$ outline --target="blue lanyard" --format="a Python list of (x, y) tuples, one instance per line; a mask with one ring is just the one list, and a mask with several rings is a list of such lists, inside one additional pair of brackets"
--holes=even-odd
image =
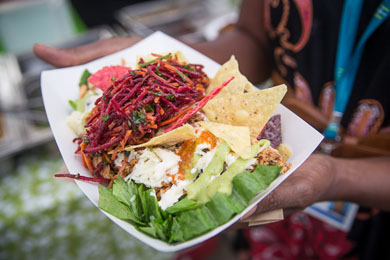
[(340, 27), (338, 44), (337, 49), (334, 75), (335, 81), (335, 102), (332, 117), (328, 126), (324, 133), (325, 138), (335, 140), (338, 138), (338, 131), (341, 120), (350, 96), (363, 52), (365, 44), (369, 38), (382, 23), (389, 17), (390, 5), (390, 0), (383, 0), (377, 9), (363, 34), (359, 40), (354, 50), (354, 46), (362, 7), (364, 0), (346, 0), (343, 10)]

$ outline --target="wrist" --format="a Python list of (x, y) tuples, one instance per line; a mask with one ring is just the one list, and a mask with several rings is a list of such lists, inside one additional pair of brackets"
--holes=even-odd
[(348, 160), (344, 159), (337, 158), (329, 156), (328, 160), (332, 167), (332, 175), (333, 177), (332, 182), (327, 193), (326, 200), (333, 201), (344, 201), (348, 199), (346, 195), (350, 192), (351, 186), (349, 178), (350, 176), (349, 171)]
[(333, 200), (336, 195), (338, 188), (338, 170), (337, 172), (338, 167), (337, 165), (338, 163), (335, 158), (328, 155), (320, 154), (314, 154), (311, 156), (314, 160), (313, 168), (320, 174), (321, 173), (325, 178), (319, 186), (323, 188), (318, 190), (320, 191), (317, 198), (317, 201), (326, 201)]

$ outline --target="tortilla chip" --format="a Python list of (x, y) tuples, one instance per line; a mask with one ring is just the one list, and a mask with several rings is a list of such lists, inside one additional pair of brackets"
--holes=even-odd
[(152, 146), (165, 144), (169, 145), (173, 145), (187, 140), (192, 139), (197, 137), (194, 128), (190, 125), (186, 124), (169, 132), (155, 137), (145, 143), (137, 145), (129, 146), (126, 147), (125, 150), (128, 151), (136, 148)]
[(214, 135), (219, 138), (224, 140), (230, 147), (235, 153), (244, 159), (248, 159), (251, 158), (251, 149), (250, 132), (248, 127), (244, 126), (235, 126), (217, 123), (213, 122), (208, 122), (204, 121), (199, 123), (202, 127), (209, 131)]
[(274, 111), (281, 101), (287, 91), (287, 87), (283, 84), (272, 88), (262, 90), (258, 90), (248, 93), (210, 100), (207, 105), (203, 109), (210, 121), (227, 124), (238, 126), (248, 126), (250, 130), (251, 139), (253, 143), (269, 119), (273, 115)]
[(181, 51), (176, 51), (174, 54), (175, 59), (182, 63), (188, 64), (189, 62), (185, 57)]
[(205, 93), (208, 94), (215, 88), (219, 86), (228, 79), (233, 76), (236, 78), (231, 82), (214, 98), (220, 98), (240, 94), (244, 93), (245, 89), (248, 92), (253, 90), (253, 86), (247, 79), (247, 78), (240, 73), (238, 63), (233, 54), (229, 61), (223, 64), (218, 71), (214, 78), (210, 80), (210, 84)]

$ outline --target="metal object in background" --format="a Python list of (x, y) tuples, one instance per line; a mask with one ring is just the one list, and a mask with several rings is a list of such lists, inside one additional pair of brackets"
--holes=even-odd
[(204, 40), (203, 33), (203, 28), (213, 19), (218, 16), (231, 12), (234, 8), (227, 0), (166, 0), (164, 1), (153, 1), (136, 4), (120, 9), (116, 15), (118, 22), (130, 33), (134, 33), (145, 37), (156, 31), (161, 31), (173, 37), (176, 37), (190, 42), (194, 42)]
[[(24, 150), (35, 147), (53, 140), (44, 109), (40, 86), (40, 75), (41, 71), (54, 68), (35, 57), (31, 51), (17, 56), (10, 54), (0, 56), (0, 158), (0, 162), (6, 160), (15, 154)], [(100, 39), (114, 36), (115, 34), (109, 27), (102, 27), (90, 30), (79, 36), (57, 45), (57, 47), (72, 47), (89, 43)], [(0, 164), (0, 173), (3, 172), (3, 168)]]

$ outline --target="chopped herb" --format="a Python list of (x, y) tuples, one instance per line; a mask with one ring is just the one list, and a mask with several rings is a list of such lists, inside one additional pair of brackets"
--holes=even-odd
[(149, 91), (149, 93), (157, 96), (161, 96), (163, 94), (161, 92), (157, 92)]
[(103, 114), (105, 115), (101, 115), (103, 116), (101, 117), (104, 122), (105, 122), (109, 119), (109, 115), (107, 114)]
[(91, 75), (91, 73), (86, 69), (85, 69), (80, 79), (79, 86), (81, 86), (85, 84), (86, 85), (88, 85), (88, 79)]
[(188, 65), (184, 65), (184, 68), (191, 71), (194, 71), (194, 69)]
[(132, 125), (130, 120), (127, 120), (127, 123), (130, 128)]
[(154, 104), (148, 104), (145, 108), (146, 112), (154, 112), (155, 108), (154, 109)]
[(150, 61), (140, 64), (139, 65), (141, 68), (149, 65), (155, 63), (157, 59), (160, 60), (165, 59), (171, 57), (171, 53), (168, 54), (164, 56), (160, 57), (159, 57)]
[(170, 94), (166, 96), (166, 99), (170, 100), (174, 100), (175, 98), (176, 97), (172, 94)]
[(130, 155), (130, 151), (124, 150), (123, 152), (125, 156), (125, 157), (129, 157)]
[(131, 69), (130, 73), (133, 77), (135, 74)]
[(163, 77), (163, 76), (159, 69), (160, 65), (160, 61), (157, 65), (156, 70), (156, 74), (161, 77)]
[(76, 101), (70, 100), (68, 102), (70, 106), (71, 106), (73, 110), (77, 110), (77, 105)]
[(132, 117), (134, 124), (141, 124), (145, 122), (146, 117), (144, 111), (139, 111), (141, 112), (135, 111), (132, 113)]
[(89, 136), (84, 135), (80, 137), (82, 138), (80, 139), (82, 139), (84, 143), (89, 143), (90, 141), (88, 137)]
[(107, 166), (108, 164), (107, 160), (105, 156), (102, 156), (103, 160), (103, 165), (105, 168), (106, 164)]
[(116, 77), (114, 76), (110, 79), (113, 81), (117, 80), (116, 79)]
[(183, 74), (183, 73), (178, 70), (176, 70), (176, 72), (182, 79), (185, 84), (186, 82), (186, 80), (184, 75)]
[(104, 95), (102, 99), (104, 100), (107, 100), (107, 97), (105, 96)]

